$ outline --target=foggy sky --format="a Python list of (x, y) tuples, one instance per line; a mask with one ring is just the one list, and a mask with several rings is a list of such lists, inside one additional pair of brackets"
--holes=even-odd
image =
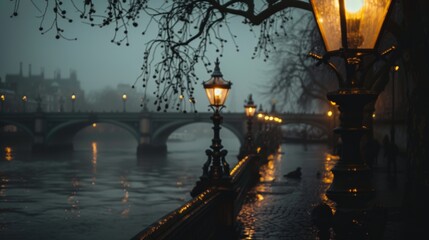
[[(19, 73), (19, 63), (23, 62), (23, 74), (28, 76), (28, 65), (32, 64), (32, 74), (40, 74), (42, 68), (44, 68), (45, 77), (52, 78), (55, 71), (60, 71), (62, 77), (68, 77), (71, 70), (76, 70), (82, 87), (88, 95), (93, 90), (101, 89), (107, 86), (115, 87), (120, 83), (133, 84), (140, 71), (145, 44), (148, 40), (146, 35), (142, 37), (141, 32), (143, 27), (130, 30), (130, 46), (118, 46), (110, 42), (114, 32), (111, 28), (105, 28), (91, 27), (74, 17), (74, 23), (63, 23), (62, 26), (65, 30), (64, 35), (72, 38), (77, 37), (78, 41), (59, 40), (55, 39), (55, 30), (44, 35), (40, 35), (38, 12), (29, 1), (22, 1), (18, 17), (9, 18), (13, 11), (13, 3), (9, 1), (0, 1), (0, 27), (1, 31), (0, 46), (0, 77), (4, 80), (6, 74)], [(272, 67), (261, 58), (251, 59), (252, 53), (258, 39), (250, 32), (248, 27), (240, 23), (241, 19), (238, 17), (233, 29), (238, 37), (236, 40), (240, 47), (240, 52), (237, 53), (232, 43), (226, 44), (220, 66), (225, 79), (233, 83), (229, 98), (226, 104), (226, 111), (243, 111), (244, 101), (251, 92), (256, 105), (263, 104), (264, 109), (268, 109), (270, 100), (260, 96), (261, 86), (268, 84), (271, 74)], [(208, 101), (204, 94), (201, 82), (196, 86), (197, 110), (203, 112), (207, 111)], [(196, 72), (201, 80), (207, 80), (211, 76), (199, 64)], [(143, 92), (139, 81), (136, 85), (138, 91)], [(218, 55), (211, 56), (213, 62)]]

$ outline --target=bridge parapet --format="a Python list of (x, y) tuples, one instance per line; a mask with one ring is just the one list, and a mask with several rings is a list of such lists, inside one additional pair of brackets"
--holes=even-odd
[[(200, 122), (205, 122), (210, 123), (211, 112), (191, 113), (186, 114), (177, 112), (166, 113), (158, 112), (47, 112), (32, 112), (28, 113), (0, 113), (0, 126), (9, 124), (14, 125), (26, 132), (28, 136), (37, 148), (46, 150), (55, 149), (73, 150), (73, 137), (78, 131), (95, 123), (107, 123), (115, 125), (129, 132), (136, 140), (138, 144), (137, 150), (139, 154), (144, 154), (150, 152), (158, 153), (167, 151), (167, 147), (166, 142), (169, 135), (177, 129), (185, 125)], [(227, 113), (222, 113), (223, 119), (221, 126), (230, 130), (236, 135), (243, 146), (246, 129), (246, 118), (244, 113)], [(283, 124), (296, 123), (320, 124), (324, 127), (327, 119), (323, 114), (295, 114), (287, 113), (278, 115), (284, 119)]]

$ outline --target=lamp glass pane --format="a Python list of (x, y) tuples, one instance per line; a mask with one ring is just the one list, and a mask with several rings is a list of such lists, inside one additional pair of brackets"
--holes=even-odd
[(323, 41), (328, 52), (340, 49), (342, 47), (341, 38), (341, 30), (339, 10), (339, 5), (338, 0), (311, 0), (311, 4), (316, 18), (316, 21), (319, 27)]
[(347, 32), (347, 41), (349, 49), (374, 49), (377, 41), (378, 37), (391, 3), (391, 0), (311, 0), (312, 7), (327, 51), (334, 51), (343, 48), (341, 38), (341, 29), (339, 9), (339, 1), (344, 1)]
[(212, 88), (205, 88), (206, 94), (210, 103), (210, 105), (216, 106), (220, 106), (224, 105), (226, 99), (228, 95), (229, 89), (225, 88), (214, 87)]
[(256, 106), (249, 106), (245, 108), (246, 116), (249, 117), (253, 117), (255, 113), (256, 109)]
[(348, 47), (351, 49), (374, 49), (382, 26), (392, 0), (344, 0), (346, 13), (345, 14), (346, 18)]

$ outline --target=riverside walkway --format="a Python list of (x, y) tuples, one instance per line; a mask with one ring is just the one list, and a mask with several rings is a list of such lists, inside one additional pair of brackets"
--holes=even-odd
[[(281, 149), (284, 153), (271, 160), (268, 164), (261, 169), (261, 181), (248, 195), (247, 201), (243, 206), (238, 216), (238, 220), (241, 225), (241, 239), (265, 239), (275, 240), (279, 239), (294, 240), (317, 240), (317, 229), (313, 224), (311, 218), (311, 211), (318, 204), (322, 202), (332, 206), (333, 203), (328, 200), (324, 192), (332, 181), (333, 177), (330, 171), (339, 158), (328, 154), (329, 150), (325, 145), (309, 145), (307, 150), (302, 149), (302, 152), (288, 151), (289, 146), (283, 144)], [(382, 239), (391, 240), (402, 239), (401, 229), (402, 225), (400, 212), (405, 184), (405, 159), (398, 158), (398, 171), (395, 178), (387, 173), (387, 164), (380, 153), (378, 162), (374, 167), (374, 185), (376, 189), (375, 205), (387, 208), (387, 222)], [(290, 171), (295, 170), (299, 165), (302, 169), (302, 179), (286, 179), (283, 175)], [(335, 236), (331, 233), (332, 240)]]

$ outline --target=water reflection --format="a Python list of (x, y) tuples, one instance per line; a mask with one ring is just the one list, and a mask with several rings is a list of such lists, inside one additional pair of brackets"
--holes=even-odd
[(329, 200), (326, 194), (326, 190), (327, 190), (329, 186), (333, 181), (334, 176), (331, 170), (335, 165), (339, 159), (339, 155), (333, 155), (329, 153), (325, 153), (324, 166), (324, 170), (322, 173), (321, 180), (323, 184), (321, 186), (321, 190), (320, 197), (322, 201), (323, 202), (329, 206), (333, 210), (334, 214), (336, 209), (335, 204), (333, 201)]
[(5, 157), (4, 157), (6, 161), (12, 161), (13, 159), (12, 148), (10, 147), (5, 147), (4, 149), (5, 153)]
[[(84, 139), (74, 142), (75, 150), (72, 154), (40, 156), (33, 155), (29, 152), (21, 152), (13, 148), (10, 152), (1, 147), (0, 174), (0, 239), (77, 239), (81, 240), (104, 239), (129, 239), (143, 229), (170, 211), (176, 209), (190, 199), (190, 192), (201, 175), (201, 168), (206, 159), (204, 151), (211, 140), (211, 134), (206, 138), (202, 138), (195, 141), (168, 143), (168, 153), (161, 156), (148, 156), (137, 157), (135, 140), (131, 138), (127, 141), (123, 139), (105, 140)], [(239, 143), (236, 138), (221, 138), (229, 152), (226, 161), (233, 162), (232, 158), (238, 154)], [(13, 161), (6, 160), (6, 151), (10, 153)]]
[(91, 160), (92, 166), (92, 175), (93, 173), (92, 180), (92, 185), (95, 185), (96, 182), (97, 164), (98, 151), (97, 142), (92, 142), (91, 147), (92, 145), (92, 162)]
[(130, 184), (125, 176), (121, 176), (121, 181), (120, 181), (122, 189), (123, 189), (123, 196), (121, 202), (123, 206), (123, 210), (122, 210), (120, 215), (123, 217), (127, 217), (130, 211), (130, 204), (128, 203), (129, 199), (129, 193), (128, 189), (131, 185)]
[[(261, 168), (260, 175), (260, 181), (250, 193), (238, 216), (238, 220), (242, 226), (241, 239), (295, 239), (296, 235), (301, 237), (298, 239), (316, 239), (316, 230), (312, 236), (305, 236), (298, 233), (294, 236), (286, 236), (286, 232), (296, 228), (297, 223), (304, 229), (313, 229), (314, 226), (311, 220), (309, 209), (324, 200), (324, 193), (332, 180), (333, 177), (330, 171), (334, 164), (336, 157), (326, 155), (327, 149), (325, 145), (309, 144), (306, 149), (302, 149), (302, 145), (282, 144), (281, 154), (272, 155), (266, 165)], [(301, 179), (289, 179), (282, 176), (298, 167), (302, 167), (302, 175)]]
[(79, 203), (78, 192), (80, 188), (80, 183), (78, 179), (74, 178), (73, 178), (71, 182), (72, 190), (71, 194), (69, 195), (67, 199), (67, 203), (70, 205), (69, 208), (66, 208), (65, 211), (67, 218), (79, 218), (80, 216), (80, 210)]

